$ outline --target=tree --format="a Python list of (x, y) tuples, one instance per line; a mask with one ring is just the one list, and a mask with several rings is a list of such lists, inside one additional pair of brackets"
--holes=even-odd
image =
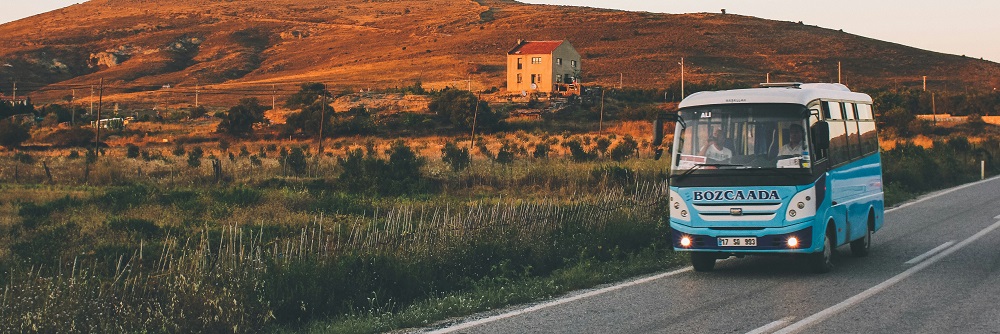
[(268, 124), (269, 120), (264, 115), (264, 111), (269, 109), (261, 104), (257, 98), (245, 98), (240, 100), (239, 104), (229, 109), (218, 126), (217, 132), (240, 137), (245, 137), (252, 134), (254, 125), (259, 124)]
[(292, 95), (286, 100), (285, 107), (292, 109), (300, 109), (315, 104), (321, 96), (331, 97), (333, 95), (328, 91), (326, 90), (326, 86), (321, 83), (310, 82), (302, 84), (300, 91)]
[(333, 108), (329, 106), (324, 106), (322, 100), (316, 100), (313, 104), (302, 107), (302, 111), (289, 115), (285, 123), (296, 131), (300, 131), (308, 135), (313, 136), (319, 133), (320, 126), (323, 122), (328, 132), (330, 119), (334, 112)]
[(20, 146), (26, 140), (30, 139), (30, 135), (28, 127), (22, 124), (17, 123), (9, 119), (0, 121), (0, 145), (9, 149), (12, 149)]
[[(497, 130), (502, 123), (503, 119), (501, 114), (492, 111), (487, 103), (477, 98), (472, 92), (450, 88), (446, 88), (437, 95), (433, 97), (428, 107), (433, 112), (441, 118), (462, 129), (471, 129), (475, 121), (477, 129), (484, 130)], [(476, 112), (478, 108), (478, 117)]]

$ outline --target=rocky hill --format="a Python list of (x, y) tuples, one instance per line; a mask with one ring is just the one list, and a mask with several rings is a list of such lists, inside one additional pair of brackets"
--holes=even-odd
[(0, 91), (10, 94), (10, 83), (17, 80), (19, 94), (31, 93), (35, 101), (58, 101), (75, 92), (77, 97), (89, 98), (89, 87), (105, 78), (106, 98), (118, 100), (155, 100), (167, 104), (188, 101), (197, 89), (203, 101), (228, 102), (244, 96), (267, 97), (287, 94), (303, 81), (321, 81), (338, 88), (355, 90), (409, 85), (418, 80), (433, 88), (449, 85), (479, 89), (503, 87), (505, 54), (519, 39), (538, 40), (568, 39), (582, 55), (583, 82), (646, 88), (662, 88), (679, 83), (679, 58), (685, 57), (686, 80), (694, 82), (731, 81), (757, 84), (770, 72), (772, 81), (837, 81), (837, 62), (843, 65), (843, 82), (854, 87), (917, 86), (925, 74), (934, 90), (991, 89), (1000, 85), (1000, 63), (932, 52), (796, 22), (783, 22), (730, 14), (660, 14), (575, 7), (531, 5), (503, 0), (93, 0), (0, 26)]

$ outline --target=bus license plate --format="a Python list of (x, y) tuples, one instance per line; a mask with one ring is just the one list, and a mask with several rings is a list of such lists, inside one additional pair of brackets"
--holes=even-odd
[(757, 237), (721, 237), (717, 239), (719, 247), (753, 247), (757, 246)]

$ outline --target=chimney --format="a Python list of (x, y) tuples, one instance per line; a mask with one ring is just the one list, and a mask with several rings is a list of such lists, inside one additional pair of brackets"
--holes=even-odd
[(517, 41), (517, 45), (519, 46), (523, 44), (524, 44), (525, 40), (522, 39), (518, 39)]

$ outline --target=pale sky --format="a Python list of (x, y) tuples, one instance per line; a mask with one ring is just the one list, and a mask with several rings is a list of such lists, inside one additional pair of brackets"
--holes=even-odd
[[(667, 13), (718, 12), (724, 8), (730, 13), (777, 20), (797, 22), (833, 29), (841, 29), (849, 33), (938, 52), (980, 58), (1000, 63), (1000, 0), (860, 0), (819, 1), (787, 0), (741, 0), (737, 1), (703, 0), (521, 0), (527, 3), (569, 5)], [(3, 4), (0, 13), (0, 24), (78, 3), (84, 0), (2, 0)]]

